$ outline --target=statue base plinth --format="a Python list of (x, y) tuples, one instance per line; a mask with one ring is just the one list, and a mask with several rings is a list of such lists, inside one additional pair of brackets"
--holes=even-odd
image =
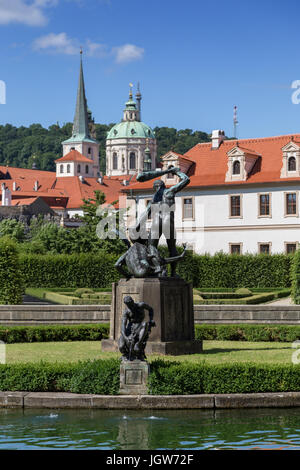
[(120, 388), (119, 393), (125, 395), (143, 395), (148, 394), (147, 385), (150, 370), (149, 369), (149, 364), (144, 361), (135, 360), (133, 361), (125, 361), (121, 363), (120, 370)]
[[(202, 352), (202, 340), (195, 340), (194, 329), (193, 293), (191, 284), (179, 278), (165, 278), (132, 278), (128, 280), (122, 279), (117, 283), (113, 283), (110, 328), (110, 339), (101, 341), (102, 351), (118, 351), (118, 340), (120, 336), (122, 315), (125, 308), (123, 300), (125, 296), (131, 296), (135, 302), (144, 302), (153, 308), (154, 314), (154, 321), (156, 326), (152, 328), (146, 347), (146, 354), (182, 355), (187, 354), (198, 354)], [(149, 320), (146, 316), (145, 321)]]

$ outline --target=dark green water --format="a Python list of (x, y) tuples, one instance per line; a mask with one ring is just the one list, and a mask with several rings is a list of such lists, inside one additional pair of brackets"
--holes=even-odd
[(17, 449), (21, 450), (44, 449), (88, 449), (123, 450), (191, 449), (300, 449), (300, 408), (292, 409), (273, 409), (204, 411), (204, 410), (161, 411), (151, 410), (143, 412), (137, 411), (75, 410), (0, 410), (0, 449)]

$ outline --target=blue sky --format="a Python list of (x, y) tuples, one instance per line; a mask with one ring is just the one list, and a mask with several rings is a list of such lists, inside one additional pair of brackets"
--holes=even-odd
[(242, 138), (267, 136), (300, 132), (300, 105), (292, 104), (292, 82), (300, 79), (300, 33), (299, 24), (300, 2), (296, 0), (229, 0), (223, 1), (179, 0), (67, 0), (0, 0), (0, 80), (5, 81), (7, 89), (6, 105), (0, 105), (0, 124), (28, 125), (36, 121), (47, 127), (56, 122), (63, 123), (73, 120), (79, 68), (79, 47), (83, 47), (84, 70), (88, 103), (97, 122), (106, 123), (117, 122), (121, 119), (123, 106), (128, 96), (128, 84), (140, 81), (142, 94), (142, 119), (149, 125), (202, 130), (210, 133), (212, 129), (224, 129), (227, 135), (233, 135), (233, 106), (238, 105), (238, 137)]

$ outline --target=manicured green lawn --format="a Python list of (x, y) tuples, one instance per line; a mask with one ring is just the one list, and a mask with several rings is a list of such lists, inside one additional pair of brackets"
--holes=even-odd
[[(226, 341), (203, 341), (204, 354), (179, 356), (174, 357), (165, 355), (164, 360), (187, 360), (195, 363), (204, 361), (211, 364), (221, 363), (244, 362), (269, 363), (282, 363), (291, 364), (291, 358), (292, 354), (295, 350), (291, 348), (291, 343)], [(37, 362), (41, 360), (49, 362), (73, 362), (96, 359), (114, 357), (120, 357), (120, 353), (115, 353), (101, 352), (101, 342), (95, 341), (82, 341), (78, 342), (60, 342), (38, 343), (24, 343), (8, 344), (6, 347), (6, 359), (8, 363)], [(155, 356), (148, 356), (149, 361)]]

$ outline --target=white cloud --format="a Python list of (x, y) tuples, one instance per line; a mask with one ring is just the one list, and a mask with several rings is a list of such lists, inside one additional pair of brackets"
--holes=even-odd
[(33, 43), (33, 49), (41, 51), (43, 50), (52, 53), (59, 54), (74, 55), (79, 53), (80, 48), (77, 39), (69, 38), (65, 32), (57, 34), (53, 33), (37, 38)]
[(125, 45), (114, 47), (112, 51), (115, 55), (115, 61), (118, 63), (125, 63), (133, 61), (142, 59), (142, 58), (144, 54), (144, 49), (139, 47), (132, 44), (125, 44)]
[(6, 25), (12, 23), (18, 23), (25, 24), (31, 26), (44, 26), (47, 22), (47, 18), (44, 13), (44, 8), (55, 6), (59, 1), (57, 0), (0, 0), (0, 24)]
[(84, 54), (91, 57), (104, 58), (113, 57), (116, 63), (118, 64), (131, 62), (135, 60), (140, 60), (144, 54), (144, 49), (131, 44), (126, 44), (122, 46), (115, 47), (111, 47), (105, 44), (94, 42), (88, 39), (84, 43), (80, 43), (78, 39), (69, 37), (64, 31), (60, 33), (50, 33), (35, 39), (32, 45), (34, 50), (39, 51), (43, 51), (47, 53), (71, 55), (75, 55), (79, 53), (80, 45), (82, 45)]

